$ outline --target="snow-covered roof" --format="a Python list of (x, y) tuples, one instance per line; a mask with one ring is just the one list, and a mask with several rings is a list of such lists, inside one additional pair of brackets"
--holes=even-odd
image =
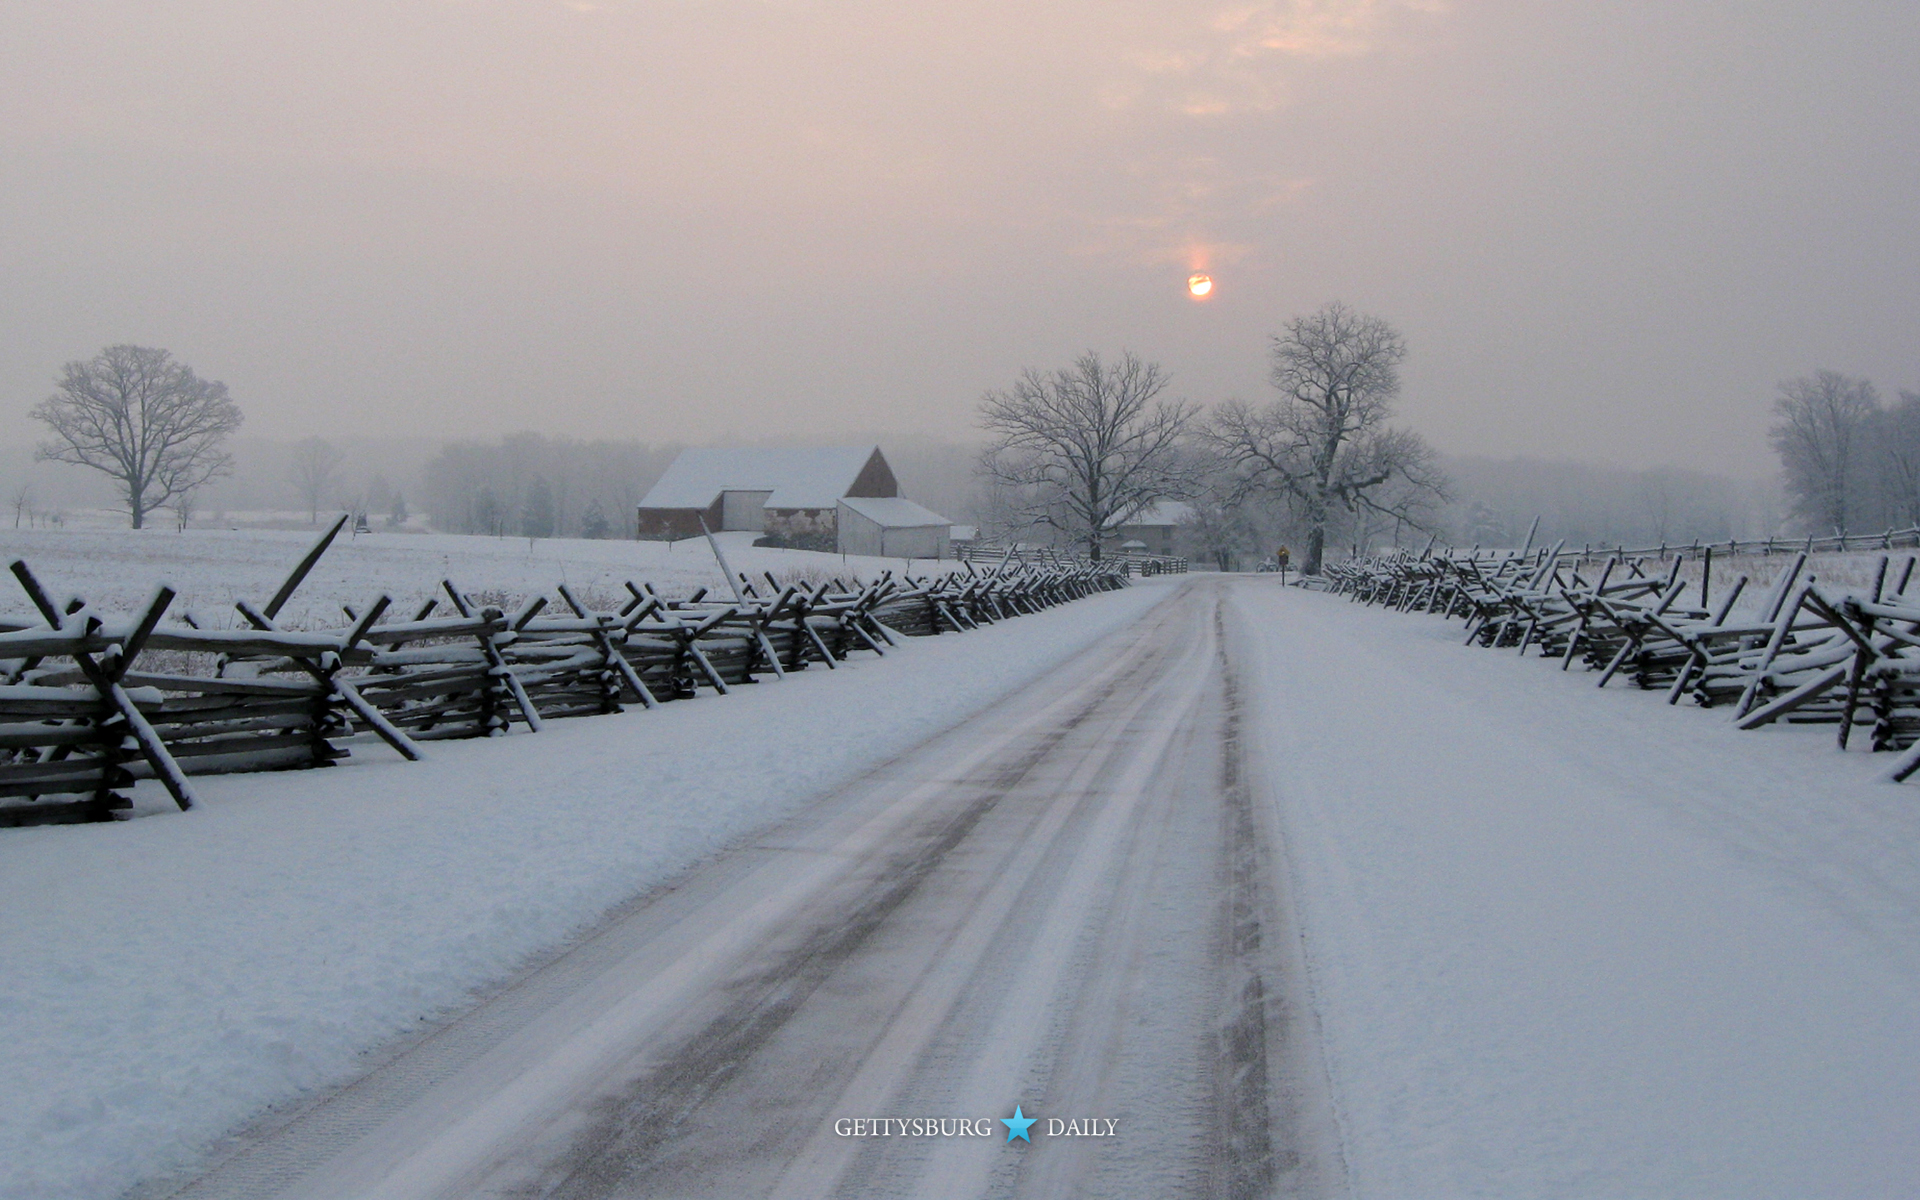
[(948, 526), (952, 523), (946, 518), (910, 500), (902, 498), (844, 497), (838, 502), (884, 528), (920, 528), (934, 526)]
[(978, 538), (978, 526), (957, 524), (952, 527), (951, 538), (955, 541), (972, 541)]
[(772, 491), (764, 506), (771, 508), (830, 508), (847, 493), (878, 448), (870, 445), (808, 448), (695, 448), (682, 451), (641, 501), (641, 508), (706, 508), (724, 491)]
[(1191, 518), (1193, 509), (1187, 502), (1174, 500), (1163, 500), (1145, 506), (1112, 522), (1111, 528), (1127, 526), (1175, 526)]

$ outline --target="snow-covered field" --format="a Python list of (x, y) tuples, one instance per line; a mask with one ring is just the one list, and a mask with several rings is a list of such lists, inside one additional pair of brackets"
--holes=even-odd
[[(897, 652), (652, 711), (556, 723), (540, 734), (436, 746), (428, 762), (409, 765), (373, 745), (333, 771), (210, 778), (198, 784), (208, 811), (170, 814), (161, 797), (141, 795), (129, 824), (5, 830), (0, 843), (0, 1010), (12, 1030), (0, 1053), (0, 1197), (104, 1197), (182, 1161), (256, 1110), (350, 1075), (361, 1053), (452, 1007), (605, 911), (1029, 681), (1164, 598), (1166, 588), (1146, 584), (959, 636), (915, 640)], [(207, 572), (245, 566), (255, 596), (281, 561), (253, 547), (190, 537), (154, 536), (156, 571), (178, 570), (177, 546), (199, 546)], [(403, 566), (433, 578), (417, 537), (391, 553), (363, 537), (315, 592)], [(525, 542), (504, 544), (497, 564), (466, 562), (463, 575), (531, 586), (552, 581), (562, 561), (547, 542), (522, 561)], [(605, 556), (591, 565), (566, 560), (572, 578), (621, 578), (638, 546), (572, 542)], [(103, 591), (127, 568), (96, 564), (74, 550), (37, 556)], [(695, 563), (706, 547), (684, 544), (670, 553)], [(287, 539), (289, 558), (306, 539)]]
[[(1811, 575), (1837, 591), (1855, 591), (1871, 589), (1882, 556), (1891, 559), (1887, 585), (1889, 589), (1897, 582), (1905, 561), (1920, 553), (1910, 549), (1878, 552), (1854, 552), (1810, 555), (1800, 577), (1802, 583)], [(1712, 565), (1711, 595), (1724, 597), (1741, 575), (1749, 580), (1742, 595), (1742, 604), (1755, 603), (1772, 587), (1781, 572), (1789, 568), (1796, 557), (1791, 552), (1769, 555), (1717, 556)], [(1682, 577), (1697, 583), (1702, 573), (1702, 562), (1690, 559), (1682, 568)]]
[(1682, 706), (1530, 659), (1460, 646), (1461, 624), (1295, 591), (1242, 592), (1267, 780), (1285, 841), (1354, 1193), (1388, 1197), (1887, 1197), (1913, 1194), (1920, 1177), (1920, 788), (1879, 782), (1887, 756), (1836, 750), (1831, 728), (1734, 729), (1722, 712)]
[[(340, 604), (363, 605), (384, 590), (395, 598), (394, 612), (409, 613), (429, 596), (440, 595), (440, 582), (449, 577), (468, 594), (495, 602), (544, 593), (565, 582), (584, 602), (618, 606), (626, 599), (625, 580), (652, 584), (666, 593), (684, 595), (704, 586), (726, 596), (726, 583), (704, 538), (671, 543), (616, 540), (546, 539), (379, 532), (354, 536), (342, 532), (284, 611), (283, 623), (295, 628), (335, 627), (343, 623)], [(132, 530), (122, 529), (0, 530), (0, 556), (27, 561), (57, 601), (77, 594), (98, 609), (125, 612), (144, 604), (162, 581), (178, 591), (169, 615), (191, 612), (204, 627), (229, 628), (242, 623), (232, 605), (241, 598), (263, 604), (319, 535), (314, 530)], [(874, 577), (885, 571), (925, 574), (957, 567), (952, 561), (886, 559), (753, 547), (750, 533), (719, 534), (730, 566), (757, 579), (767, 570), (783, 580)], [(10, 577), (0, 588), (0, 615), (32, 616), (33, 609)]]
[[(1717, 555), (1712, 561), (1708, 600), (1717, 607), (1743, 576), (1747, 579), (1733, 612), (1735, 618), (1751, 615), (1768, 599), (1781, 574), (1792, 566), (1796, 555), (1791, 550), (1770, 555), (1746, 554), (1735, 556)], [(1809, 556), (1795, 583), (1818, 581), (1830, 590), (1841, 593), (1871, 591), (1882, 557), (1890, 559), (1885, 588), (1889, 591), (1897, 584), (1906, 560), (1920, 555), (1920, 551), (1910, 549), (1875, 552), (1823, 553)], [(1690, 558), (1682, 563), (1679, 577), (1689, 583), (1681, 600), (1690, 606), (1699, 602), (1698, 586), (1707, 565), (1700, 558)], [(1642, 568), (1647, 574), (1664, 579), (1672, 561), (1646, 560)], [(1594, 580), (1603, 568), (1597, 560), (1582, 567), (1583, 577)], [(1625, 569), (1618, 569), (1611, 578), (1615, 583), (1627, 577)], [(1909, 589), (1920, 589), (1920, 574)]]
[[(1286, 1036), (1319, 1035), (1347, 1190), (1361, 1197), (1895, 1196), (1920, 1179), (1920, 788), (1878, 782), (1886, 756), (1835, 750), (1830, 728), (1733, 729), (1723, 716), (1514, 656), (1461, 647), (1459, 622), (1381, 611), (1258, 578), (1190, 587), (1188, 597), (1226, 589), (1226, 645), (1248, 706), (1246, 731), (1297, 934), (1313, 1011)], [(30, 1099), (0, 1106), (0, 1196), (105, 1196), (181, 1162), (250, 1113), (350, 1075), (363, 1053), (469, 998), (620, 901), (716, 854), (849, 777), (1004, 695), (1165, 599), (1177, 583), (1141, 585), (963, 636), (918, 640), (898, 654), (646, 713), (559, 723), (540, 735), (440, 746), (427, 764), (403, 765), (374, 745), (337, 771), (207, 780), (208, 810), (105, 826), (5, 831), (0, 849), (0, 1008), (18, 1034), (0, 1045), (0, 1094)]]

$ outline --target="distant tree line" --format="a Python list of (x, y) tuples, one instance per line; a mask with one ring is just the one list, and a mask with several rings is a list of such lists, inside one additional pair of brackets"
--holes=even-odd
[(993, 439), (980, 460), (981, 487), (972, 512), (989, 538), (1067, 542), (1097, 555), (1115, 548), (1117, 529), (1161, 500), (1180, 500), (1188, 513), (1179, 534), (1186, 553), (1229, 568), (1290, 546), (1294, 564), (1316, 573), (1328, 553), (1370, 552), (1388, 546), (1514, 546), (1534, 527), (1542, 540), (1640, 546), (1762, 538), (1790, 532), (1850, 533), (1920, 525), (1920, 394), (1905, 392), (1886, 405), (1869, 381), (1824, 370), (1780, 385), (1770, 436), (1784, 466), (1781, 481), (1745, 481), (1677, 467), (1631, 470), (1579, 463), (1463, 456), (1443, 461), (1418, 433), (1393, 420), (1407, 344), (1386, 320), (1335, 303), (1289, 321), (1269, 345), (1272, 398), (1256, 403), (1228, 400), (1208, 410), (1165, 395), (1169, 380), (1156, 364), (1089, 354), (1053, 372), (1028, 371), (1010, 388), (986, 393), (980, 422)]
[[(1164, 500), (1186, 505), (1181, 541), (1189, 553), (1232, 568), (1291, 546), (1295, 565), (1317, 572), (1326, 554), (1440, 540), (1453, 545), (1512, 545), (1538, 517), (1541, 537), (1578, 544), (1653, 544), (1770, 536), (1791, 523), (1804, 533), (1854, 533), (1920, 525), (1920, 393), (1902, 391), (1887, 405), (1870, 381), (1824, 370), (1780, 384), (1769, 436), (1782, 464), (1783, 505), (1774, 489), (1673, 467), (1634, 472), (1582, 464), (1460, 457), (1444, 462), (1419, 434), (1392, 421), (1406, 343), (1385, 320), (1335, 303), (1289, 321), (1268, 347), (1274, 396), (1259, 404), (1228, 400), (1209, 411), (1167, 393), (1170, 380), (1159, 366), (1125, 353), (1112, 360), (1090, 352), (1060, 370), (1032, 371), (982, 399), (980, 420), (992, 439), (979, 458), (970, 513), (956, 509), (967, 483), (943, 444), (904, 449), (902, 466), (992, 538), (1069, 543), (1098, 557), (1117, 543), (1117, 530)], [(35, 457), (90, 467), (113, 483), (136, 528), (162, 506), (184, 527), (204, 486), (233, 471), (227, 441), (242, 419), (224, 384), (204, 380), (164, 350), (119, 344), (64, 367), (54, 392), (32, 412), (52, 434)], [(443, 444), (423, 472), (425, 517), (441, 531), (524, 537), (631, 538), (638, 503), (678, 448), (522, 434)], [(293, 443), (280, 475), (310, 521), (343, 508), (398, 529), (413, 517), (406, 497), (380, 473), (348, 472), (357, 459), (318, 436)], [(39, 520), (31, 483), (12, 493), (15, 526)]]
[(425, 467), (426, 508), (435, 527), (449, 532), (532, 537), (633, 538), (639, 501), (678, 451), (673, 447), (655, 447), (636, 441), (597, 440), (588, 442), (521, 432), (492, 441), (460, 441), (447, 444)]
[(1563, 540), (1573, 546), (1623, 544), (1631, 547), (1761, 538), (1782, 532), (1779, 489), (1769, 481), (1749, 481), (1674, 467), (1635, 470), (1568, 461), (1452, 455), (1444, 463), (1455, 485), (1456, 498), (1440, 515), (1443, 540), (1451, 545), (1501, 547), (1519, 544), (1537, 517), (1537, 539), (1547, 543)]
[(1920, 525), (1920, 393), (1901, 391), (1893, 405), (1884, 405), (1872, 382), (1825, 369), (1780, 384), (1769, 438), (1779, 457), (1792, 512), (1805, 532), (1822, 534), (1857, 533)]

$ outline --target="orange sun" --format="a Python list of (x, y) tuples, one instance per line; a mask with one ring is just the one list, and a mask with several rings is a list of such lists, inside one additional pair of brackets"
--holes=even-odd
[(1214, 285), (1210, 276), (1202, 273), (1196, 273), (1187, 279), (1187, 286), (1190, 293), (1195, 299), (1203, 299), (1210, 295)]

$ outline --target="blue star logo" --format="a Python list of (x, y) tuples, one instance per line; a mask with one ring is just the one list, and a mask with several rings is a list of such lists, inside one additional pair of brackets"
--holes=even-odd
[(1017, 1137), (1032, 1145), (1028, 1130), (1030, 1126), (1035, 1123), (1036, 1118), (1024, 1118), (1020, 1105), (1016, 1105), (1016, 1111), (1013, 1118), (1002, 1118), (1002, 1123), (1008, 1127), (1007, 1143), (1009, 1143)]

